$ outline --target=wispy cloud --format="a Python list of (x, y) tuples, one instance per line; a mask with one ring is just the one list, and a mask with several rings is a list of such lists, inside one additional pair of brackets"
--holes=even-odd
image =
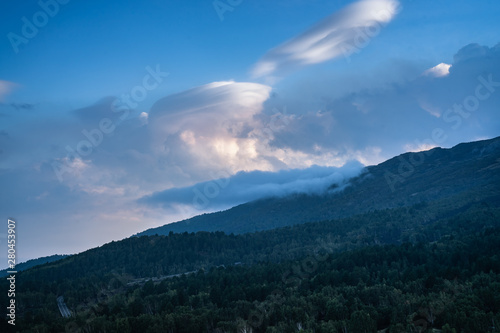
[[(305, 169), (282, 170), (277, 172), (265, 172), (261, 171), (241, 172), (224, 179), (217, 179), (182, 188), (173, 188), (140, 198), (139, 202), (155, 206), (160, 206), (168, 210), (177, 210), (179, 205), (183, 205), (203, 209), (222, 209), (246, 202), (269, 197), (279, 197), (303, 193), (313, 195), (323, 194), (329, 191), (337, 191), (347, 185), (350, 178), (357, 176), (361, 173), (364, 167), (361, 163), (355, 161), (347, 163), (341, 167), (327, 167), (315, 166)], [(336, 185), (334, 190), (332, 185)]]
[(361, 48), (373, 37), (378, 34), (383, 25), (391, 21), (397, 13), (399, 4), (398, 0), (362, 0), (348, 6), (333, 14), (300, 35), (271, 50), (254, 66), (251, 74), (255, 77), (272, 76), (304, 66), (323, 62), (343, 55), (347, 56), (357, 48)]

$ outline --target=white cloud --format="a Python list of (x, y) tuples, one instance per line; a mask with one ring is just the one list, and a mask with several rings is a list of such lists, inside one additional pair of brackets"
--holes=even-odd
[(271, 88), (264, 85), (253, 83), (226, 81), (212, 83), (161, 99), (153, 106), (149, 115), (149, 126), (153, 140), (153, 148), (156, 154), (179, 160), (184, 160), (188, 159), (197, 166), (203, 165), (207, 168), (219, 167), (224, 166), (234, 172), (245, 169), (268, 169), (265, 162), (256, 158), (256, 140), (248, 137), (248, 133), (259, 124), (253, 117), (262, 111), (264, 102), (269, 98)]
[(269, 51), (253, 68), (252, 73), (254, 77), (259, 77), (275, 75), (282, 71), (292, 70), (298, 67), (320, 63), (343, 55), (347, 56), (357, 49), (363, 48), (371, 38), (375, 37), (383, 26), (392, 20), (398, 11), (399, 2), (395, 0), (362, 0), (348, 6), (325, 19), (300, 35)]
[(181, 207), (189, 206), (199, 209), (207, 209), (211, 210), (228, 208), (238, 204), (268, 197), (277, 197), (301, 193), (316, 195), (326, 193), (334, 183), (339, 186), (336, 191), (347, 185), (350, 178), (357, 176), (361, 173), (364, 167), (360, 162), (355, 161), (344, 164), (340, 167), (323, 167), (315, 165), (305, 169), (297, 169), (281, 170), (277, 172), (265, 172), (261, 171), (241, 172), (231, 176), (226, 174), (224, 178), (215, 179), (184, 188), (174, 188), (152, 194), (139, 199), (140, 203), (161, 207), (169, 211), (176, 211)]
[(148, 115), (149, 117), (148, 113), (144, 112), (141, 112), (140, 116), (139, 114), (139, 118), (142, 124), (147, 124), (148, 122)]
[(429, 150), (437, 147), (437, 145), (433, 144), (425, 143), (421, 143), (417, 144), (413, 143), (408, 143), (410, 144), (406, 144), (404, 147), (405, 152), (420, 152)]
[[(186, 181), (197, 182), (207, 180), (207, 172), (226, 171), (232, 174), (241, 171), (259, 170), (264, 171), (275, 171), (285, 168), (305, 168), (313, 165), (332, 166), (341, 166), (354, 155), (343, 155), (318, 145), (314, 151), (306, 152), (288, 147), (280, 147), (273, 144), (276, 136), (283, 132), (293, 130), (292, 123), (303, 121), (292, 114), (284, 114), (273, 108), (273, 115), (266, 114), (264, 105), (269, 99), (271, 90), (269, 86), (253, 83), (228, 81), (212, 83), (161, 99), (151, 109), (148, 125), (152, 140), (153, 151), (157, 158), (176, 164), (185, 172)], [(330, 119), (321, 119), (324, 126), (328, 127)], [(322, 118), (320, 113), (313, 116)]]
[(445, 63), (441, 63), (427, 70), (423, 73), (424, 76), (439, 77), (444, 77), (449, 75), (450, 73), (450, 68), (453, 66)]
[(441, 117), (442, 111), (438, 108), (429, 103), (423, 99), (419, 99), (418, 101), (419, 105), (422, 109), (426, 111), (433, 116), (437, 118)]

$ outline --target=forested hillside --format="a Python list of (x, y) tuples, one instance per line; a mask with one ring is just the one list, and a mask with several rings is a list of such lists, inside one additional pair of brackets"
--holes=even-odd
[[(55, 261), (65, 258), (68, 255), (53, 255), (51, 256), (45, 257), (29, 260), (25, 262), (17, 264), (16, 267), (16, 271), (22, 271), (36, 266)], [(8, 275), (8, 269), (3, 269), (5, 270), (0, 270), (0, 277), (3, 277)]]
[[(89, 276), (75, 284), (20, 284), (25, 289), (19, 298), (24, 307), (18, 326), (21, 332), (156, 332), (239, 332), (243, 331), (266, 332), (375, 332), (386, 328), (388, 332), (426, 332), (432, 328), (439, 328), (446, 332), (493, 332), (493, 326), (499, 321), (500, 297), (500, 230), (488, 228), (471, 236), (448, 236), (437, 242), (367, 247), (349, 252), (330, 254), (318, 252), (279, 263), (262, 262), (252, 265), (237, 265), (215, 268), (154, 283), (127, 285), (122, 282), (120, 276)], [(58, 314), (55, 297), (63, 292), (68, 296), (68, 304), (75, 314), (73, 318), (64, 319)]]
[[(312, 223), (240, 236), (205, 232), (136, 237), (108, 244), (62, 260), (18, 273), (18, 331), (64, 331), (66, 326), (78, 332), (158, 331), (171, 332), (234, 332), (242, 326), (252, 327), (254, 332), (285, 332), (298, 331), (298, 326), (309, 332), (371, 332), (389, 327), (392, 332), (409, 332), (408, 328), (420, 325), (437, 327), (468, 328), (459, 332), (489, 332), (476, 329), (489, 324), (499, 312), (499, 282), (500, 210), (496, 200), (478, 202), (453, 210), (441, 211), (425, 203), (408, 208), (388, 209), (344, 219)], [(62, 295), (75, 317), (63, 319), (59, 313), (55, 299)], [(188, 272), (184, 277), (168, 276)]]

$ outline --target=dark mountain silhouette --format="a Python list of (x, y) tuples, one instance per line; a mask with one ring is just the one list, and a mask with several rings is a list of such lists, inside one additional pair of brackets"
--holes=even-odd
[[(20, 263), (15, 266), (15, 271), (19, 272), (40, 265), (53, 262), (64, 258), (68, 256), (69, 255), (52, 255), (50, 256), (42, 257), (34, 259), (29, 260), (25, 262)], [(5, 270), (0, 270), (0, 277), (4, 277), (10, 275), (6, 272), (13, 270), (9, 269), (3, 269)]]

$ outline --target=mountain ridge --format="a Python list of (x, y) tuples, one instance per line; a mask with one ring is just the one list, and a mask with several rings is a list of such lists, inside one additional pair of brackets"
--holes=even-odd
[[(24, 262), (18, 263), (15, 267), (17, 272), (20, 272), (31, 268), (37, 266), (49, 263), (63, 259), (71, 255), (63, 255), (55, 254), (53, 255), (47, 256), (28, 260)], [(9, 275), (10, 274), (6, 273), (12, 269), (7, 268), (6, 269), (0, 270), (0, 277), (4, 277)]]

